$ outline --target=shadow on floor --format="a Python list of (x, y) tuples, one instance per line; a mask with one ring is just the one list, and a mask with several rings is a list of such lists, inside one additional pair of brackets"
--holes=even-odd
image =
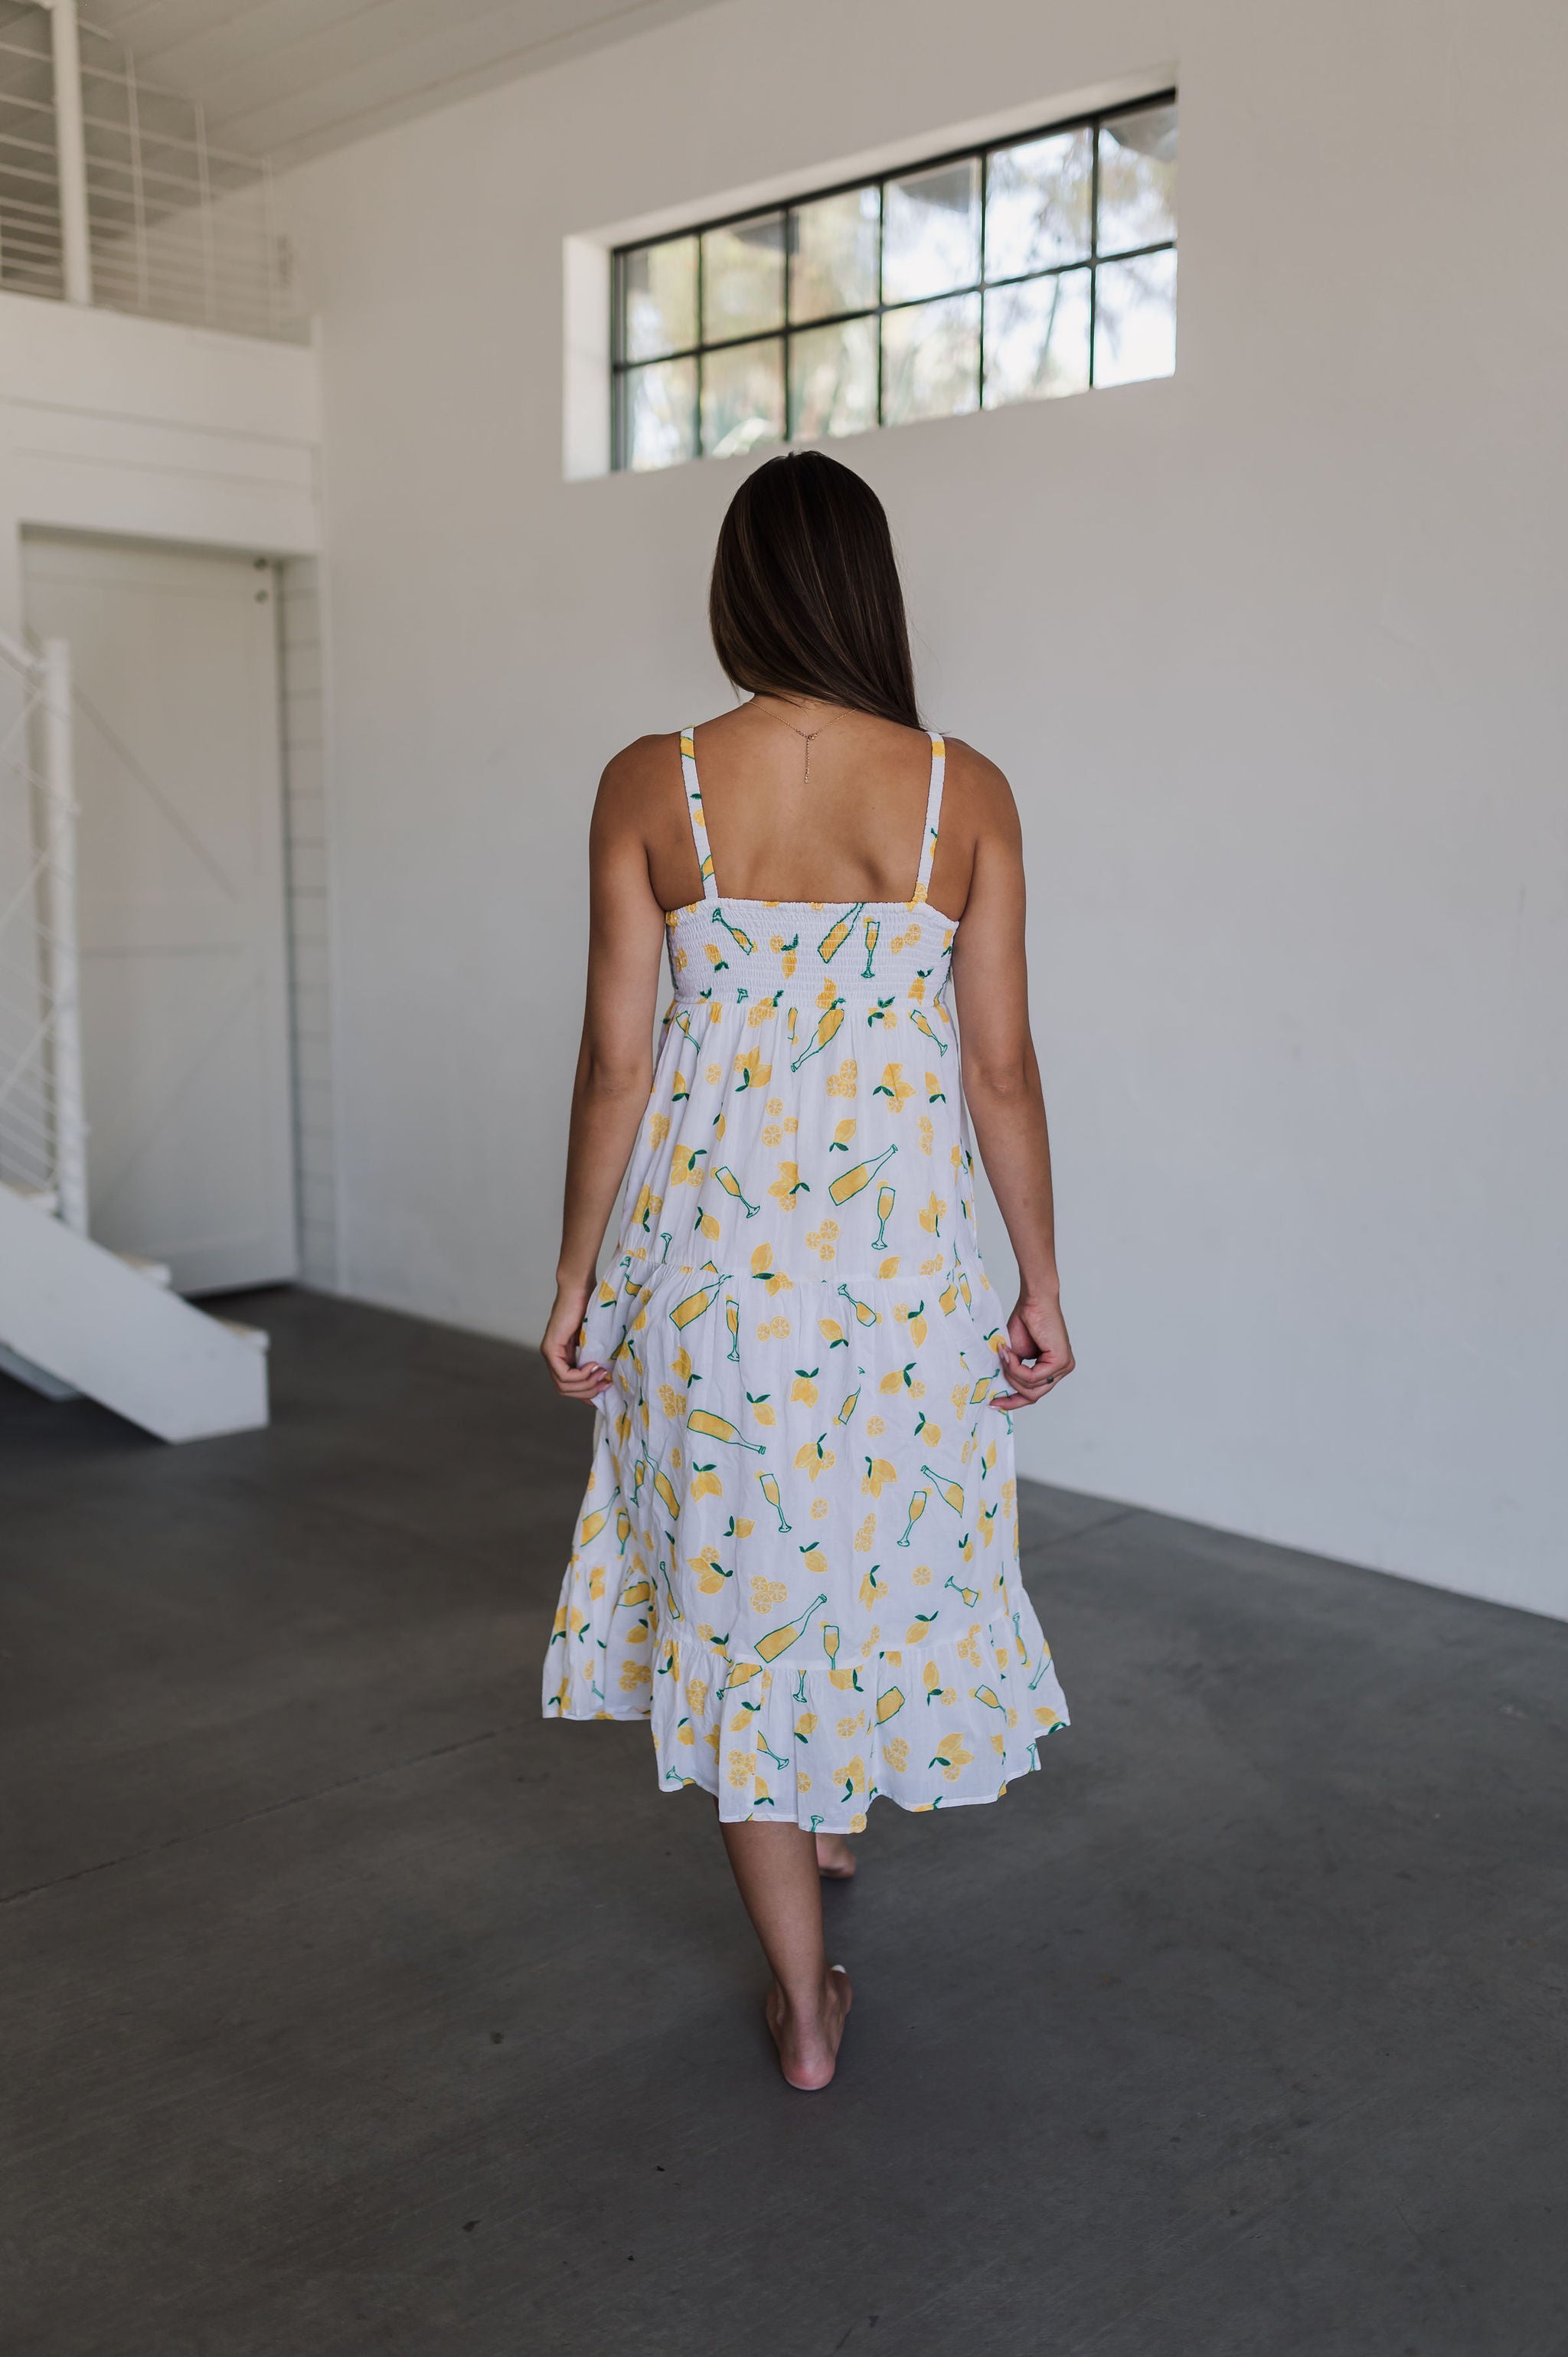
[(753, 2347), (784, 2357), (1561, 2357), (1568, 2348), (1568, 2212), (1563, 2167), (1567, 1628), (1087, 1498), (1032, 1487), (1025, 1503), (1026, 1567), (1077, 1722), (998, 1807), (942, 1819), (874, 1810), (855, 1885), (828, 1890), (832, 1951), (854, 1967), (859, 2000), (838, 2082), (809, 2100), (783, 2088), (759, 2023), (762, 1974), (703, 1799), (659, 1792), (643, 1728), (542, 1723), (537, 1674), (587, 1454), (588, 1417), (556, 1402), (531, 1353), (298, 1291), (238, 1306), (273, 1331), (276, 1421), (269, 1433), (164, 1449), (85, 1404), (52, 1407), (0, 1382), (3, 1833), (0, 2037), (12, 2134), (5, 2167), (6, 2357), (710, 2357)]

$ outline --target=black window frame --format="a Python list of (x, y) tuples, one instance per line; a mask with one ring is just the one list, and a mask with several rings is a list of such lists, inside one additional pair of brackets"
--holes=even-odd
[[(776, 447), (789, 447), (794, 439), (789, 411), (790, 335), (864, 319), (877, 323), (876, 414), (873, 431), (886, 426), (882, 321), (888, 314), (972, 295), (981, 298), (975, 411), (985, 408), (984, 296), (991, 291), (1087, 271), (1090, 289), (1088, 390), (1094, 387), (1099, 273), (1101, 263), (1121, 263), (1177, 249), (1176, 236), (1100, 253), (1100, 134), (1105, 125), (1134, 113), (1178, 104), (1178, 90), (1173, 86), (980, 142), (915, 157), (896, 167), (801, 190), (785, 198), (689, 223), (654, 237), (628, 241), (611, 252), (611, 471), (629, 471), (625, 390), (635, 370), (687, 358), (696, 361), (693, 451), (691, 462), (714, 455), (702, 449), (703, 362), (708, 354), (777, 339), (783, 352), (785, 434)], [(1088, 128), (1093, 132), (1089, 252), (1070, 262), (992, 279), (986, 274), (985, 241), (990, 157), (1039, 139)], [(888, 301), (884, 297), (886, 187), (912, 176), (972, 161), (979, 164), (979, 277), (940, 294)], [(790, 317), (789, 217), (796, 210), (866, 188), (877, 190), (876, 302), (794, 323)], [(725, 337), (703, 337), (703, 241), (709, 232), (777, 216), (784, 219), (782, 317), (778, 327)], [(625, 350), (626, 266), (628, 257), (693, 238), (696, 240), (698, 341), (658, 353), (629, 358)]]

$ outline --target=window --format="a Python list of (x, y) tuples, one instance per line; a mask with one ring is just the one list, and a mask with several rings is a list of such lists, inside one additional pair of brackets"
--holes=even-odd
[(643, 470), (787, 440), (804, 441), (1172, 373), (1175, 364), (1176, 103), (1171, 93), (618, 251), (613, 277), (614, 465)]

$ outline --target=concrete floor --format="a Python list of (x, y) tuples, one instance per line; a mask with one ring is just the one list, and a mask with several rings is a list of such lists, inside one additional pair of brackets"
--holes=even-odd
[(586, 1450), (588, 1418), (556, 1403), (529, 1354), (300, 1293), (245, 1305), (274, 1334), (276, 1423), (269, 1434), (167, 1450), (85, 1405), (53, 1408), (0, 1383), (4, 1849), (0, 1995), (5, 2357), (1560, 2357), (1568, 2348), (1564, 2115), (1568, 1628), (1064, 1492), (1029, 1495), (1026, 1568), (1078, 1720), (999, 1807), (942, 1819), (874, 1811), (856, 1886), (828, 1889), (832, 1951), (854, 1967), (859, 1999), (837, 2084), (813, 2098), (783, 2088), (758, 2021), (763, 1976), (703, 1800), (659, 1794), (643, 1728), (542, 1724), (536, 1674)]

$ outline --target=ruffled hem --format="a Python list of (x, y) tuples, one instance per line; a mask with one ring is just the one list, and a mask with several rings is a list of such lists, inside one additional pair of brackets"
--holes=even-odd
[(670, 1627), (616, 1632), (616, 1618), (597, 1634), (583, 1612), (564, 1600), (546, 1662), (544, 1715), (579, 1720), (650, 1718), (660, 1785), (671, 1790), (694, 1785), (716, 1797), (721, 1821), (795, 1823), (822, 1832), (858, 1833), (873, 1801), (885, 1796), (912, 1813), (994, 1802), (1012, 1781), (1038, 1768), (1036, 1743), (1069, 1722), (1048, 1648), (1026, 1598), (1019, 1609), (931, 1647), (887, 1650), (843, 1664), (734, 1658)]

